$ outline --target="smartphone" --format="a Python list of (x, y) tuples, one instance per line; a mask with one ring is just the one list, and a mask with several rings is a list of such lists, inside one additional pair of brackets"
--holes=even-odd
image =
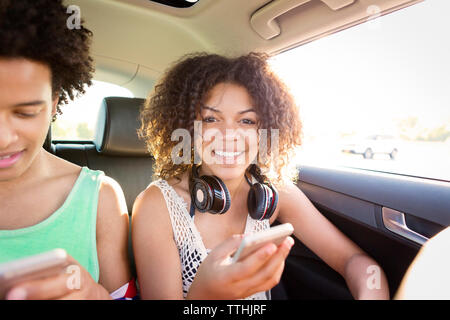
[(292, 234), (294, 230), (293, 226), (289, 223), (285, 223), (262, 231), (245, 236), (242, 241), (238, 249), (232, 258), (232, 264), (246, 257), (255, 251), (262, 247), (268, 243), (273, 243), (278, 246), (283, 242), (286, 237)]
[(68, 255), (64, 249), (55, 249), (50, 251), (35, 255), (15, 260), (0, 264), (0, 299), (4, 299), (7, 292), (14, 286), (19, 283), (26, 281), (39, 279), (57, 275), (64, 272), (64, 268), (68, 265)]

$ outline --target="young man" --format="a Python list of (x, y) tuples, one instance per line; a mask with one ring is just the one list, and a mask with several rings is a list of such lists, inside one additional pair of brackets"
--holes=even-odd
[(67, 22), (70, 16), (61, 1), (49, 0), (2, 0), (0, 4), (0, 236), (0, 263), (62, 247), (69, 253), (71, 263), (80, 266), (81, 287), (75, 291), (69, 288), (67, 281), (72, 274), (66, 273), (59, 276), (23, 283), (10, 290), (7, 299), (97, 299), (110, 298), (109, 294), (129, 282), (131, 277), (127, 258), (128, 220), (127, 210), (122, 190), (114, 180), (104, 176), (102, 172), (80, 167), (57, 157), (45, 151), (42, 146), (52, 119), (61, 112), (60, 107), (78, 94), (83, 94), (85, 85), (90, 85), (93, 71), (92, 59), (89, 55), (91, 32), (82, 26), (70, 29)]
[[(61, 111), (60, 107), (79, 94), (84, 94), (84, 85), (90, 85), (93, 72), (92, 59), (89, 54), (91, 32), (81, 25), (77, 28), (69, 28), (67, 21), (70, 17), (61, 0), (1, 0), (0, 7), (0, 263), (58, 248), (64, 248), (70, 256), (70, 263), (79, 267), (81, 271), (80, 288), (71, 288), (68, 283), (73, 274), (69, 273), (18, 284), (7, 293), (7, 299), (110, 299), (110, 293), (122, 292), (129, 285), (133, 288), (127, 257), (128, 217), (124, 195), (119, 185), (101, 172), (82, 168), (46, 152), (42, 147), (51, 121)], [(242, 237), (234, 236), (223, 242), (208, 255), (197, 274), (194, 288), (190, 296), (195, 298), (232, 297), (237, 289), (244, 289), (251, 295), (257, 287), (271, 288), (280, 278), (289, 249), (287, 245), (272, 248), (270, 255), (263, 247), (244, 262), (228, 265), (223, 263), (238, 247)], [(219, 277), (222, 284), (219, 288), (214, 285)], [(134, 296), (132, 290), (127, 290), (128, 295)]]

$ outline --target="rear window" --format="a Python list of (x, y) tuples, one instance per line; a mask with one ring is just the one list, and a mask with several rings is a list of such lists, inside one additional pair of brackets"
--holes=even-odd
[(84, 140), (93, 140), (94, 136), (95, 128), (97, 121), (98, 112), (103, 98), (111, 96), (134, 97), (131, 91), (127, 89), (117, 85), (105, 82), (98, 81), (93, 81), (92, 86), (86, 88), (86, 94), (76, 99), (68, 104), (61, 107), (63, 114), (58, 116), (57, 120), (52, 123), (52, 140), (61, 141)]
[(450, 10), (450, 1), (425, 1), (318, 40), (275, 56), (271, 61), (274, 71), (281, 77), (291, 90), (299, 107), (304, 127), (304, 142), (297, 160), (299, 165), (306, 164), (360, 168), (450, 181), (450, 39), (449, 35), (450, 23), (447, 14)]

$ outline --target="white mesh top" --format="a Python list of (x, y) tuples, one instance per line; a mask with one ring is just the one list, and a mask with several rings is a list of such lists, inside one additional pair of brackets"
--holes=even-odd
[[(182, 271), (183, 297), (186, 297), (190, 287), (194, 279), (197, 270), (201, 263), (206, 257), (210, 250), (206, 249), (199, 232), (194, 223), (194, 218), (190, 216), (188, 209), (187, 204), (182, 197), (178, 195), (174, 188), (169, 185), (166, 180), (158, 179), (150, 184), (159, 187), (164, 197), (169, 212), (173, 230), (174, 238), (180, 255)], [(265, 229), (270, 228), (269, 221), (265, 220), (261, 221), (255, 220), (248, 216), (246, 222), (245, 233), (251, 233), (260, 231)], [(246, 298), (253, 300), (267, 300), (266, 292), (258, 292)]]

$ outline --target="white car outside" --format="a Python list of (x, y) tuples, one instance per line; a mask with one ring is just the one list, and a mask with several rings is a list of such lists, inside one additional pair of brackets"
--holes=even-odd
[(349, 143), (343, 146), (342, 152), (354, 154), (360, 154), (366, 159), (372, 159), (375, 154), (385, 154), (389, 155), (391, 159), (395, 159), (398, 153), (398, 150), (395, 138), (390, 135), (371, 135), (362, 140)]

